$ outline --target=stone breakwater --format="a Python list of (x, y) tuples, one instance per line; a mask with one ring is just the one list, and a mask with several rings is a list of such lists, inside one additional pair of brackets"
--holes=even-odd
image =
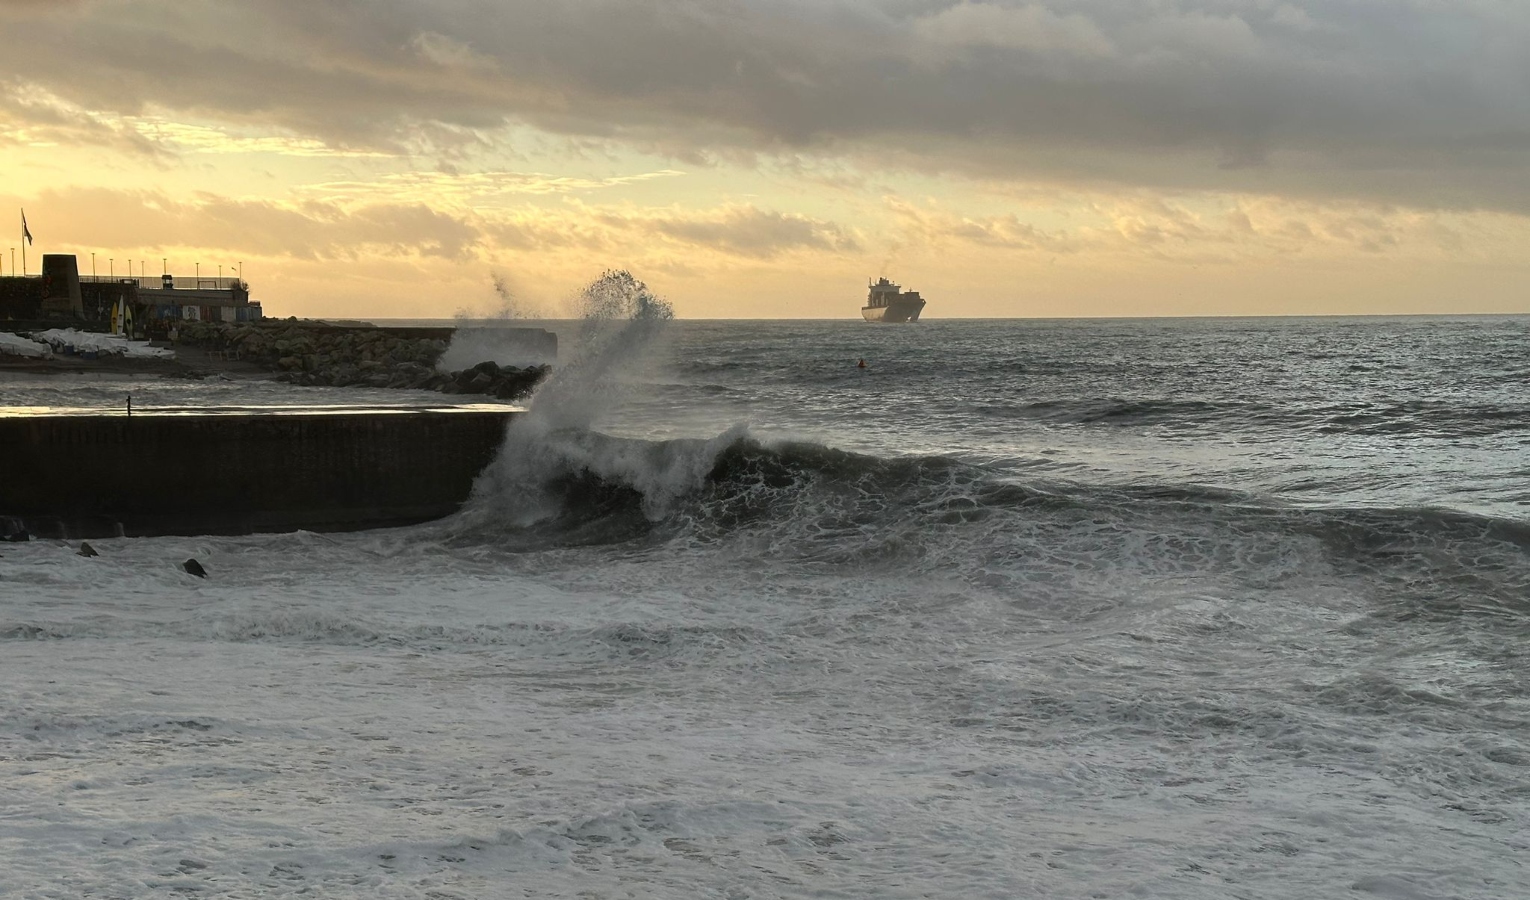
[(178, 330), (177, 343), (253, 362), (275, 373), (276, 380), (307, 386), (361, 386), (438, 391), (453, 394), (479, 394), (508, 400), (527, 396), (550, 370), (550, 366), (502, 367), (490, 360), (458, 371), (441, 371), (437, 365), (447, 348), (447, 341), (434, 337), (415, 337), (407, 330), (344, 326), (288, 321), (268, 321), (256, 323), (184, 323)]
[[(6, 459), (7, 477), (0, 489), (0, 534), (79, 539), (116, 536), (238, 534), (294, 531), (339, 531), (400, 526), (450, 515), (468, 498), (477, 475), (495, 458), (517, 410), (479, 408), (467, 411), (343, 412), (307, 411), (295, 414), (191, 415), (171, 414), (31, 416), (0, 417), (0, 458)], [(147, 472), (173, 473), (173, 480), (143, 476)]]

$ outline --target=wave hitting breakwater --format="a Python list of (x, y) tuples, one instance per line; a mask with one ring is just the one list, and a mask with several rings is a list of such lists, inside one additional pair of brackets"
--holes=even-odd
[[(459, 516), (405, 530), (101, 541), (90, 559), (59, 541), (4, 545), (0, 563), (0, 809), (6, 886), (25, 896), (496, 896), (511, 888), (539, 896), (1052, 896), (1507, 898), (1523, 895), (1530, 823), (1530, 700), (1524, 681), (1530, 637), (1530, 451), (1505, 374), (1521, 370), (1522, 320), (1110, 323), (922, 323), (917, 330), (810, 323), (672, 323), (625, 278), (614, 282), (619, 313), (596, 319), (579, 366), (544, 387)], [(189, 556), (206, 565), (206, 580), (177, 568)]]

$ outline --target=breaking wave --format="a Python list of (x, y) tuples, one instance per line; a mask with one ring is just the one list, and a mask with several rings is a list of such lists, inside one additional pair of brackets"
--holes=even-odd
[(939, 456), (879, 458), (805, 442), (764, 443), (737, 427), (709, 440), (643, 441), (578, 430), (547, 431), (480, 484), (472, 505), (448, 526), (456, 543), (489, 543), (515, 552), (595, 544), (676, 545), (738, 544), (740, 553), (851, 570), (895, 565), (909, 572), (955, 572), (970, 582), (1015, 586), (1031, 578), (1059, 578), (1131, 566), (1138, 578), (1221, 574), (1262, 583), (1301, 577), (1305, 566), (1365, 578), (1387, 594), (1392, 616), (1460, 614), (1463, 602), (1476, 612), (1524, 615), (1530, 606), (1530, 524), (1437, 508), (1296, 508), (1275, 504), (1256, 496), (1194, 485), (1099, 485), (1060, 481), (1023, 481), (997, 469)]

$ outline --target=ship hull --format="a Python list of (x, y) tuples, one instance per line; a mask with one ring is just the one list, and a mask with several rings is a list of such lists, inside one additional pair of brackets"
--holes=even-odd
[(901, 323), (918, 322), (926, 301), (922, 299), (910, 302), (894, 301), (883, 307), (863, 307), (862, 311), (864, 320), (873, 323)]

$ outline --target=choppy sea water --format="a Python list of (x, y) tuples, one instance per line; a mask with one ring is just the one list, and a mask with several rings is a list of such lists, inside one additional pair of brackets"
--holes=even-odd
[[(461, 515), (413, 528), (360, 533), (110, 540), (88, 559), (61, 541), (0, 545), (0, 893), (18, 896), (629, 897), (1521, 897), (1530, 892), (1530, 355), (1530, 318), (1430, 319), (853, 323), (681, 323), (593, 340), (567, 328), (559, 380), (539, 393)], [(437, 395), (307, 389), (260, 383), (82, 380), (16, 376), (4, 383), (7, 406), (110, 407), (131, 390), (136, 406), (439, 402)], [(188, 556), (208, 567), (205, 582), (176, 568)]]

